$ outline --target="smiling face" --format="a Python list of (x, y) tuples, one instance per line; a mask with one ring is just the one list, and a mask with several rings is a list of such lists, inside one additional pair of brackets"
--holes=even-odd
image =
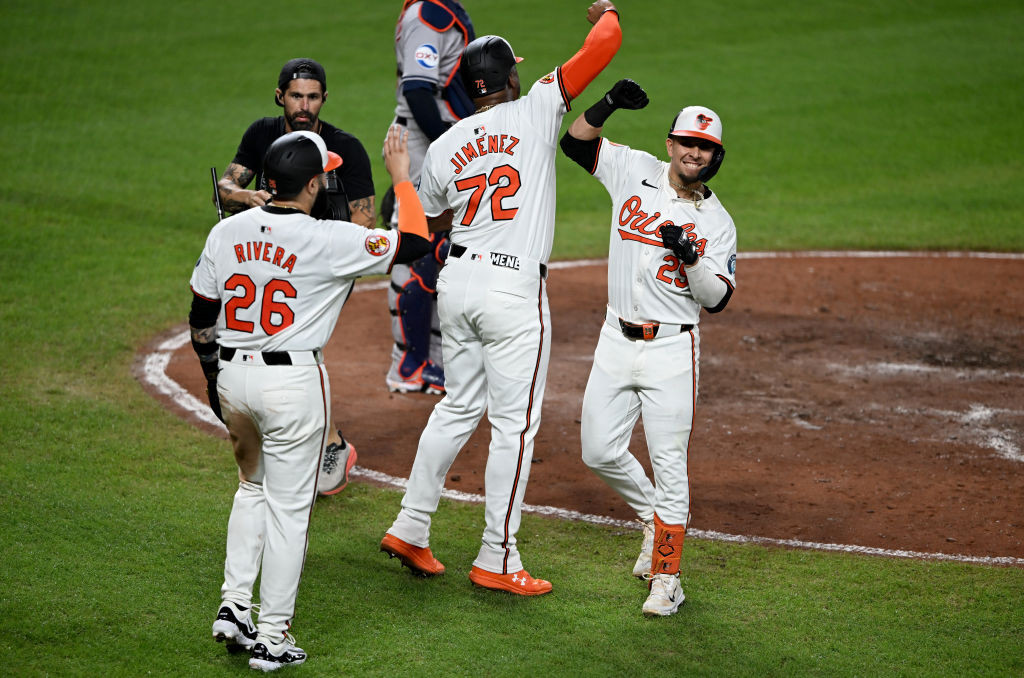
[(278, 97), (283, 105), (287, 131), (316, 131), (319, 112), (326, 98), (319, 81), (311, 78), (297, 78), (290, 81), (286, 90), (277, 90)]
[(669, 136), (666, 141), (671, 173), (680, 179), (683, 184), (690, 184), (696, 182), (700, 171), (711, 163), (717, 145), (710, 140), (694, 137), (687, 137)]

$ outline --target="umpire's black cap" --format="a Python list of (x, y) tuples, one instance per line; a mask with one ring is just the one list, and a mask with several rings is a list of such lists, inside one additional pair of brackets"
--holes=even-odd
[(478, 98), (506, 89), (509, 75), (522, 58), (515, 56), (511, 46), (504, 38), (494, 35), (487, 35), (476, 39), (468, 44), (461, 57), (460, 72), (465, 87), (471, 98)]
[[(325, 69), (317, 61), (307, 58), (296, 58), (289, 61), (283, 66), (278, 79), (278, 87), (282, 92), (287, 89), (289, 82), (295, 79), (313, 79), (319, 81), (325, 94), (327, 90)], [(275, 102), (279, 107), (284, 105), (275, 92)]]

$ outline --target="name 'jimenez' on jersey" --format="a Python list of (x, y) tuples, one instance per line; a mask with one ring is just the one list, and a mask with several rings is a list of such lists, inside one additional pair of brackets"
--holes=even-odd
[(553, 240), (556, 190), (554, 152), (563, 117), (569, 109), (569, 98), (562, 86), (560, 68), (534, 83), (526, 95), (471, 115), (458, 122), (431, 144), (426, 155), (418, 193), (428, 217), (437, 217), (450, 208), (453, 213), (451, 243), (473, 250), (500, 252), (543, 263), (549, 260)]

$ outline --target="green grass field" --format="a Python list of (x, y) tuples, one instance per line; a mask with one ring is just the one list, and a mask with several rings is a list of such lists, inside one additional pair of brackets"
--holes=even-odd
[[(327, 68), (330, 97), (322, 116), (360, 137), (372, 156), (379, 195), (387, 187), (378, 149), (393, 108), (394, 60), (391, 38), (398, 1), (277, 7), (238, 3), (6, 2), (0, 3), (0, 114), (0, 337), (0, 600), (2, 673), (9, 675), (235, 675), (248, 669), (209, 640), (209, 627), (219, 599), (226, 521), (236, 481), (229, 448), (161, 409), (130, 374), (137, 347), (187, 317), (189, 273), (214, 220), (208, 167), (224, 169), (249, 121), (278, 111), (271, 101), (277, 70), (291, 56), (313, 56)], [(675, 617), (648, 621), (639, 614), (644, 589), (628, 576), (639, 534), (526, 515), (520, 537), (534, 573), (555, 582), (555, 595), (526, 601), (474, 590), (462, 571), (477, 550), (482, 508), (443, 502), (433, 529), (435, 550), (451, 567), (440, 581), (415, 580), (375, 549), (398, 508), (400, 493), (357, 484), (317, 507), (294, 631), (311, 658), (295, 675), (541, 676), (724, 675), (1024, 675), (1024, 570), (908, 561), (688, 541), (683, 563), (688, 603)], [(723, 117), (728, 157), (714, 185), (737, 222), (740, 249), (956, 249), (1024, 252), (1022, 218), (1024, 67), (1024, 5), (1007, 1), (728, 2), (692, 7), (647, 0), (622, 0), (623, 47), (605, 74), (581, 97), (568, 122), (622, 76), (645, 85), (653, 103), (643, 111), (617, 113), (604, 129), (609, 138), (657, 153), (673, 113), (690, 102), (708, 104)], [(522, 78), (530, 83), (572, 55), (586, 33), (585, 2), (469, 0), (478, 33), (501, 33), (523, 57)], [(605, 255), (609, 200), (598, 183), (560, 156), (555, 259)]]

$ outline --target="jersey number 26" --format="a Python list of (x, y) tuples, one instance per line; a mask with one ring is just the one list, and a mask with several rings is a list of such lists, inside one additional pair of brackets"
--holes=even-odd
[[(275, 295), (279, 294), (286, 299), (294, 299), (298, 295), (295, 289), (287, 280), (273, 279), (264, 286), (260, 308), (260, 326), (267, 335), (273, 335), (294, 324), (294, 312), (285, 301), (275, 301)], [(238, 312), (249, 308), (255, 303), (257, 295), (257, 286), (248, 275), (234, 274), (225, 282), (225, 291), (241, 290), (242, 294), (231, 298), (225, 305), (226, 328), (251, 334), (255, 328), (253, 322), (238, 318)]]

